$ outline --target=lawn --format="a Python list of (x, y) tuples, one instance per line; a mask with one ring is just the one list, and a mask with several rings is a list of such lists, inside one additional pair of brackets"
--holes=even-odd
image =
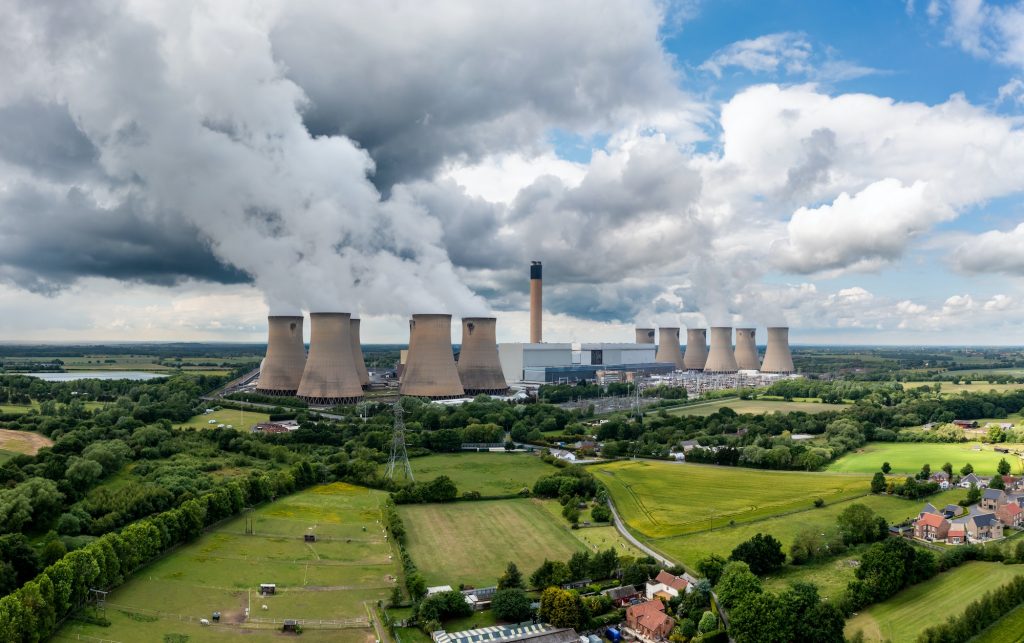
[(1015, 609), (977, 636), (971, 639), (971, 643), (1021, 643), (1024, 639), (1024, 605)]
[[(223, 408), (212, 413), (206, 413), (194, 416), (179, 426), (183, 428), (208, 429), (216, 428), (218, 424), (231, 425), (235, 430), (249, 431), (254, 424), (269, 421), (269, 415), (251, 410), (244, 410)], [(209, 420), (216, 420), (211, 424)]]
[[(889, 462), (894, 473), (918, 473), (924, 463), (930, 464), (932, 471), (938, 471), (945, 462), (951, 462), (956, 473), (967, 462), (972, 464), (976, 472), (981, 475), (994, 475), (998, 462), (1005, 457), (1011, 465), (1013, 472), (1020, 473), (1022, 469), (1020, 460), (1014, 456), (995, 452), (992, 446), (978, 443), (870, 443), (861, 449), (843, 456), (828, 466), (828, 471), (852, 473), (872, 473), (879, 470), (883, 462)], [(982, 450), (974, 450), (978, 446)]]
[(689, 415), (698, 416), (708, 416), (726, 407), (730, 408), (739, 414), (751, 414), (758, 415), (772, 413), (787, 413), (799, 411), (809, 413), (818, 413), (826, 411), (838, 411), (849, 407), (841, 404), (832, 404), (817, 402), (727, 399), (667, 409), (668, 415), (679, 416)]
[(620, 515), (634, 531), (648, 538), (661, 538), (702, 531), (715, 524), (722, 525), (731, 521), (743, 523), (811, 507), (814, 499), (819, 497), (829, 503), (864, 495), (869, 492), (869, 475), (760, 470), (722, 466), (646, 461), (629, 461), (598, 465), (591, 469), (610, 491)]
[[(859, 630), (863, 632), (866, 641), (889, 641), (896, 643), (916, 641), (918, 634), (928, 626), (944, 622), (948, 617), (960, 614), (973, 598), (1006, 583), (1012, 578), (1024, 572), (1022, 566), (974, 561), (966, 563), (952, 570), (938, 575), (932, 579), (902, 591), (887, 601), (871, 606), (847, 621), (846, 630), (847, 638)], [(997, 639), (1004, 642), (1013, 639)]]
[(526, 577), (547, 558), (553, 560), (566, 560), (576, 551), (583, 550), (585, 546), (572, 532), (564, 521), (560, 523), (542, 506), (541, 501), (532, 499), (502, 500), (402, 506), (398, 509), (407, 529), (407, 549), (429, 585), (457, 585), (461, 583), (482, 586), (494, 585), (509, 561), (515, 562)]
[(442, 475), (448, 475), (455, 483), (460, 493), (467, 491), (477, 491), (486, 496), (516, 494), (524, 488), (531, 488), (539, 477), (556, 472), (555, 467), (542, 461), (539, 457), (520, 453), (495, 453), (468, 452), (464, 453), (440, 454), (410, 459), (415, 479), (420, 480), (429, 480)]
[[(384, 493), (337, 482), (292, 495), (227, 522), (192, 543), (147, 566), (108, 597), (107, 615), (113, 623), (109, 629), (72, 621), (59, 632), (55, 640), (73, 639), (77, 634), (121, 641), (158, 640), (169, 634), (184, 634), (192, 641), (279, 637), (280, 624), (260, 623), (256, 619), (314, 619), (337, 620), (366, 619), (365, 603), (387, 598), (397, 582), (399, 567), (394, 551), (385, 538), (379, 520)], [(376, 636), (365, 620), (345, 630), (307, 630), (303, 637), (318, 640), (372, 641)], [(208, 618), (213, 610), (222, 611), (222, 624), (206, 628), (198, 624), (197, 619)], [(277, 583), (277, 595), (261, 598), (256, 591), (260, 583)], [(317, 534), (316, 543), (303, 542), (305, 533)], [(244, 620), (244, 607), (252, 605), (249, 621)], [(252, 521), (253, 533), (246, 535), (246, 520)]]

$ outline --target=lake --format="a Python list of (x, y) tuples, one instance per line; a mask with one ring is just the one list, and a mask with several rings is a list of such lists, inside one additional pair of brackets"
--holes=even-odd
[(168, 375), (148, 372), (134, 371), (77, 371), (61, 373), (41, 372), (18, 373), (52, 382), (66, 382), (86, 379), (109, 380), (118, 380), (123, 379), (140, 381), (164, 377)]

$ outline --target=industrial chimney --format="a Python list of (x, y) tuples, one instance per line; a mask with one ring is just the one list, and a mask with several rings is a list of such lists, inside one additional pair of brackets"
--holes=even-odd
[(532, 261), (530, 271), (530, 342), (534, 344), (543, 342), (542, 335), (542, 263), (539, 261)]
[(268, 343), (266, 355), (261, 365), (261, 370), (256, 389), (259, 394), (278, 396), (290, 396), (295, 395), (301, 380), (306, 360), (306, 356), (303, 338), (303, 316), (278, 316), (270, 315), (268, 319)]
[(501, 395), (508, 392), (508, 387), (503, 374), (496, 345), (496, 318), (475, 317), (462, 319), (462, 340), (458, 366), (458, 372), (466, 395), (486, 394)]
[(732, 327), (711, 327), (711, 333), (710, 350), (704, 368), (705, 373), (734, 373), (738, 370), (732, 344)]
[(648, 344), (653, 345), (655, 342), (655, 330), (652, 328), (635, 328), (636, 336), (636, 344)]
[(687, 337), (686, 348), (684, 358), (684, 363), (686, 370), (699, 371), (704, 370), (708, 356), (706, 328), (689, 328), (687, 331)]
[(735, 359), (739, 370), (760, 370), (760, 361), (758, 354), (755, 337), (756, 329), (752, 328), (736, 328), (736, 335)]
[(679, 340), (679, 327), (659, 327), (659, 340), (655, 358), (655, 361), (661, 363), (671, 363), (675, 365), (676, 370), (685, 370)]
[(789, 374), (795, 371), (788, 339), (789, 331), (788, 327), (768, 327), (768, 331), (766, 350), (760, 372), (766, 373)]
[(352, 318), (350, 327), (351, 349), (356, 370), (359, 376), (359, 380), (361, 387), (366, 388), (369, 384), (370, 379), (365, 364), (361, 346), (360, 325), (360, 319)]
[(461, 397), (465, 394), (453, 356), (450, 333), (451, 315), (443, 314), (416, 314), (410, 322), (410, 340), (407, 359), (400, 384), (400, 394), (435, 399), (445, 399)]
[(312, 404), (327, 405), (354, 403), (362, 400), (363, 395), (352, 352), (350, 313), (310, 313), (311, 323), (311, 337), (309, 354), (297, 393), (298, 397)]

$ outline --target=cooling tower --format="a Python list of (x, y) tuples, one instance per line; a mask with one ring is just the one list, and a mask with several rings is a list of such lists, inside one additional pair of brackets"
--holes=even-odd
[(370, 380), (364, 359), (361, 347), (360, 324), (360, 319), (352, 318), (350, 327), (351, 349), (356, 370), (358, 374), (360, 385), (364, 388), (368, 386)]
[(736, 335), (735, 360), (739, 370), (760, 370), (760, 365), (755, 337), (756, 329), (752, 328), (736, 328)]
[(687, 340), (684, 358), (684, 363), (686, 370), (700, 371), (704, 369), (708, 356), (706, 329), (702, 328), (691, 328), (687, 330)]
[(326, 405), (360, 402), (363, 395), (352, 352), (350, 313), (311, 313), (311, 337), (309, 354), (297, 394), (302, 399), (313, 404)]
[(768, 331), (766, 350), (760, 372), (767, 373), (789, 374), (795, 371), (789, 345), (788, 335), (789, 331), (788, 327), (768, 327)]
[(653, 345), (655, 342), (655, 330), (652, 328), (636, 328), (636, 344), (649, 344)]
[(732, 344), (732, 327), (711, 327), (710, 350), (704, 368), (705, 373), (734, 373), (738, 370)]
[(530, 277), (530, 342), (535, 344), (543, 342), (542, 335), (542, 264), (539, 260), (531, 262)]
[(301, 381), (306, 360), (306, 356), (303, 338), (303, 316), (275, 316), (268, 316), (268, 344), (265, 358), (262, 363), (256, 390), (260, 394), (279, 396), (290, 396), (295, 395)]
[(443, 314), (417, 314), (410, 322), (410, 340), (407, 360), (400, 384), (400, 394), (405, 395), (441, 399), (461, 397), (465, 394), (453, 356), (450, 333), (451, 315)]
[(679, 340), (679, 327), (661, 327), (659, 330), (659, 340), (656, 354), (655, 361), (661, 363), (674, 363), (677, 370), (685, 370)]
[(482, 393), (498, 395), (507, 393), (508, 387), (503, 375), (496, 342), (496, 318), (477, 317), (462, 319), (462, 341), (458, 365), (458, 372), (466, 395), (474, 395)]

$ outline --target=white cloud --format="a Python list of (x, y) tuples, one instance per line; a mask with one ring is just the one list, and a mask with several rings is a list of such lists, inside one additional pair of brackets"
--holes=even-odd
[(1017, 78), (1013, 78), (998, 89), (997, 104), (1001, 104), (1005, 102), (1009, 102), (1014, 103), (1019, 106), (1024, 104), (1024, 80)]
[(952, 262), (955, 267), (966, 273), (999, 273), (1017, 276), (1024, 276), (1024, 255), (1021, 251), (1024, 246), (1024, 222), (1008, 232), (993, 230), (965, 239), (952, 252)]
[(984, 303), (983, 308), (986, 311), (1004, 311), (1009, 309), (1016, 302), (1010, 297), (1003, 294), (996, 294)]
[(738, 41), (717, 52), (699, 67), (721, 78), (724, 69), (728, 67), (738, 67), (754, 72), (775, 72), (781, 69), (791, 74), (806, 72), (812, 52), (812, 46), (804, 34), (792, 32), (782, 32), (762, 36), (752, 39)]
[[(991, 58), (1006, 65), (1024, 68), (1024, 2), (1008, 2), (1004, 4), (989, 3), (984, 0), (949, 0), (947, 7), (950, 18), (946, 34), (948, 40), (970, 54), (980, 58)], [(943, 10), (936, 8), (935, 17), (940, 16)]]

